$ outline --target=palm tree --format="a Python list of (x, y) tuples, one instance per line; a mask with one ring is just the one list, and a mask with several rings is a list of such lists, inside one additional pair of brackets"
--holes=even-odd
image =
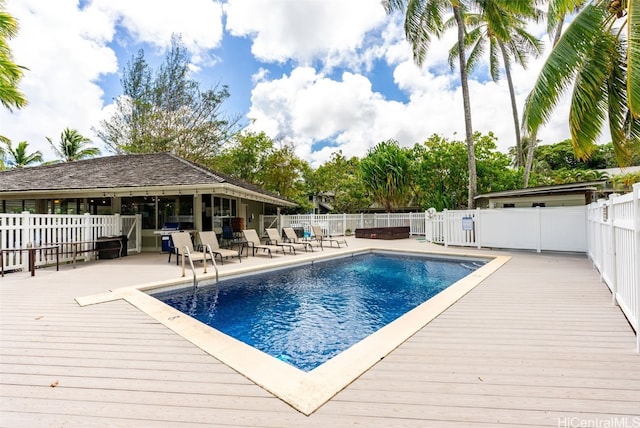
[(401, 11), (405, 13), (405, 33), (407, 40), (412, 44), (414, 61), (419, 66), (423, 66), (431, 41), (432, 35), (439, 37), (445, 29), (445, 13), (451, 9), (456, 24), (458, 45), (460, 77), (463, 101), (465, 124), (465, 139), (467, 146), (467, 152), (469, 173), (468, 206), (473, 207), (475, 203), (474, 199), (477, 192), (477, 177), (472, 124), (466, 60), (464, 50), (465, 28), (463, 18), (463, 0), (383, 0), (382, 3), (388, 13), (395, 11)]
[[(481, 13), (470, 13), (464, 15), (466, 26), (470, 28), (465, 39), (465, 47), (470, 49), (467, 65), (469, 74), (489, 47), (489, 69), (493, 82), (500, 81), (500, 56), (502, 60), (509, 89), (516, 140), (516, 167), (524, 166), (524, 154), (520, 132), (521, 128), (511, 70), (511, 60), (525, 68), (529, 56), (539, 57), (542, 50), (542, 44), (537, 38), (526, 31), (527, 20), (539, 20), (541, 13), (532, 2), (505, 0), (478, 0), (477, 3)], [(450, 50), (449, 61), (452, 67), (458, 52), (457, 45)]]
[(19, 142), (15, 149), (8, 140), (5, 142), (7, 155), (6, 161), (9, 166), (15, 168), (21, 168), (34, 163), (38, 163), (42, 162), (42, 155), (40, 151), (36, 151), (32, 153), (27, 152), (28, 143), (24, 141)]
[(594, 150), (603, 126), (607, 120), (617, 161), (622, 166), (628, 164), (634, 151), (640, 150), (640, 6), (637, 0), (596, 0), (587, 3), (577, 0), (551, 0), (559, 11), (559, 5), (584, 6), (564, 32), (548, 58), (526, 102), (523, 121), (528, 132), (534, 135), (542, 124), (548, 121), (560, 98), (573, 83), (573, 90), (569, 118), (569, 124), (574, 151), (580, 159), (587, 159)]
[(27, 103), (26, 97), (18, 89), (18, 84), (23, 75), (25, 68), (14, 63), (11, 51), (8, 45), (8, 40), (16, 36), (18, 31), (18, 24), (14, 17), (4, 11), (4, 1), (0, 0), (0, 103), (10, 111), (14, 108), (23, 108)]
[(51, 138), (47, 137), (46, 138), (59, 158), (64, 162), (74, 161), (97, 156), (100, 154), (100, 150), (95, 147), (85, 147), (88, 143), (92, 143), (90, 139), (81, 135), (76, 129), (65, 128), (60, 135), (60, 140), (56, 143), (53, 142)]

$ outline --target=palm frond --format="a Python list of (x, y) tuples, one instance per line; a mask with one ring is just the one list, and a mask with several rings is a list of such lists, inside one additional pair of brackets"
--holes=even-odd
[(574, 19), (562, 36), (547, 59), (533, 88), (526, 101), (523, 117), (524, 126), (530, 134), (535, 135), (539, 127), (548, 121), (560, 98), (571, 85), (572, 81), (581, 67), (594, 44), (604, 34), (601, 25), (605, 18), (605, 9), (588, 4)]
[(628, 104), (630, 110), (632, 114), (636, 119), (640, 120), (640, 2), (637, 0), (628, 0), (627, 21), (628, 46), (627, 59), (627, 82)]

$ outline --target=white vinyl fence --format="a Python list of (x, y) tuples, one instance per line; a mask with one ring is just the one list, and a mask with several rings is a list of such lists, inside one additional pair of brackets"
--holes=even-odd
[[(58, 246), (63, 249), (60, 255), (60, 263), (71, 261), (73, 254), (64, 251), (64, 244), (94, 241), (102, 237), (127, 235), (127, 252), (141, 252), (141, 221), (140, 216), (108, 215), (97, 216), (88, 214), (78, 215), (31, 214), (27, 211), (20, 214), (0, 214), (0, 250), (18, 250), (41, 247)], [(0, 255), (3, 259), (4, 270), (28, 269), (28, 253), (23, 251), (3, 251)], [(55, 251), (36, 251), (35, 266), (55, 263)], [(81, 253), (81, 258), (90, 258), (92, 253)]]
[(632, 193), (620, 196), (615, 195), (606, 200), (601, 200), (588, 206), (588, 255), (601, 275), (602, 279), (611, 290), (613, 302), (618, 304), (635, 330), (637, 338), (637, 351), (640, 352), (640, 200), (640, 182), (633, 185)]
[(452, 246), (482, 247), (512, 249), (527, 249), (539, 251), (569, 251), (587, 253), (586, 226), (586, 206), (577, 207), (488, 209), (464, 210), (446, 210), (442, 212), (375, 214), (340, 214), (312, 215), (262, 216), (260, 234), (268, 227), (293, 227), (310, 234), (312, 224), (320, 225), (325, 233), (331, 235), (345, 235), (354, 232), (359, 228), (409, 226), (411, 235), (425, 236), (426, 241)]

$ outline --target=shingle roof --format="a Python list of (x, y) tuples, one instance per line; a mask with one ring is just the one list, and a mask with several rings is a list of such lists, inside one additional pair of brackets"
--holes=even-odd
[(0, 195), (4, 192), (13, 192), (75, 190), (152, 187), (158, 186), (201, 185), (227, 183), (286, 201), (279, 196), (264, 190), (259, 187), (205, 168), (169, 153), (156, 153), (108, 156), (77, 161), (8, 170), (0, 172)]

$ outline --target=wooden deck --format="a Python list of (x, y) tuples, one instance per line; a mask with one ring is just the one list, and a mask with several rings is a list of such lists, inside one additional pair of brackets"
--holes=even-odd
[[(33, 279), (26, 273), (11, 273), (0, 281), (0, 427), (83, 426), (181, 427), (186, 426), (428, 426), (441, 427), (515, 425), (544, 426), (640, 426), (640, 355), (635, 352), (635, 335), (620, 310), (611, 304), (611, 295), (585, 256), (514, 252), (512, 260), (309, 417), (303, 415), (122, 300), (79, 308), (73, 298), (103, 292), (115, 286), (179, 276), (179, 268), (161, 255), (141, 255), (78, 265), (77, 270), (64, 265), (59, 273), (53, 268), (39, 269)], [(428, 244), (406, 241), (390, 241), (380, 245), (423, 248)], [(241, 263), (269, 263), (268, 258), (252, 258)], [(228, 262), (222, 268), (232, 269), (238, 262)], [(360, 243), (350, 239), (350, 249)], [(487, 255), (490, 251), (465, 251)]]

